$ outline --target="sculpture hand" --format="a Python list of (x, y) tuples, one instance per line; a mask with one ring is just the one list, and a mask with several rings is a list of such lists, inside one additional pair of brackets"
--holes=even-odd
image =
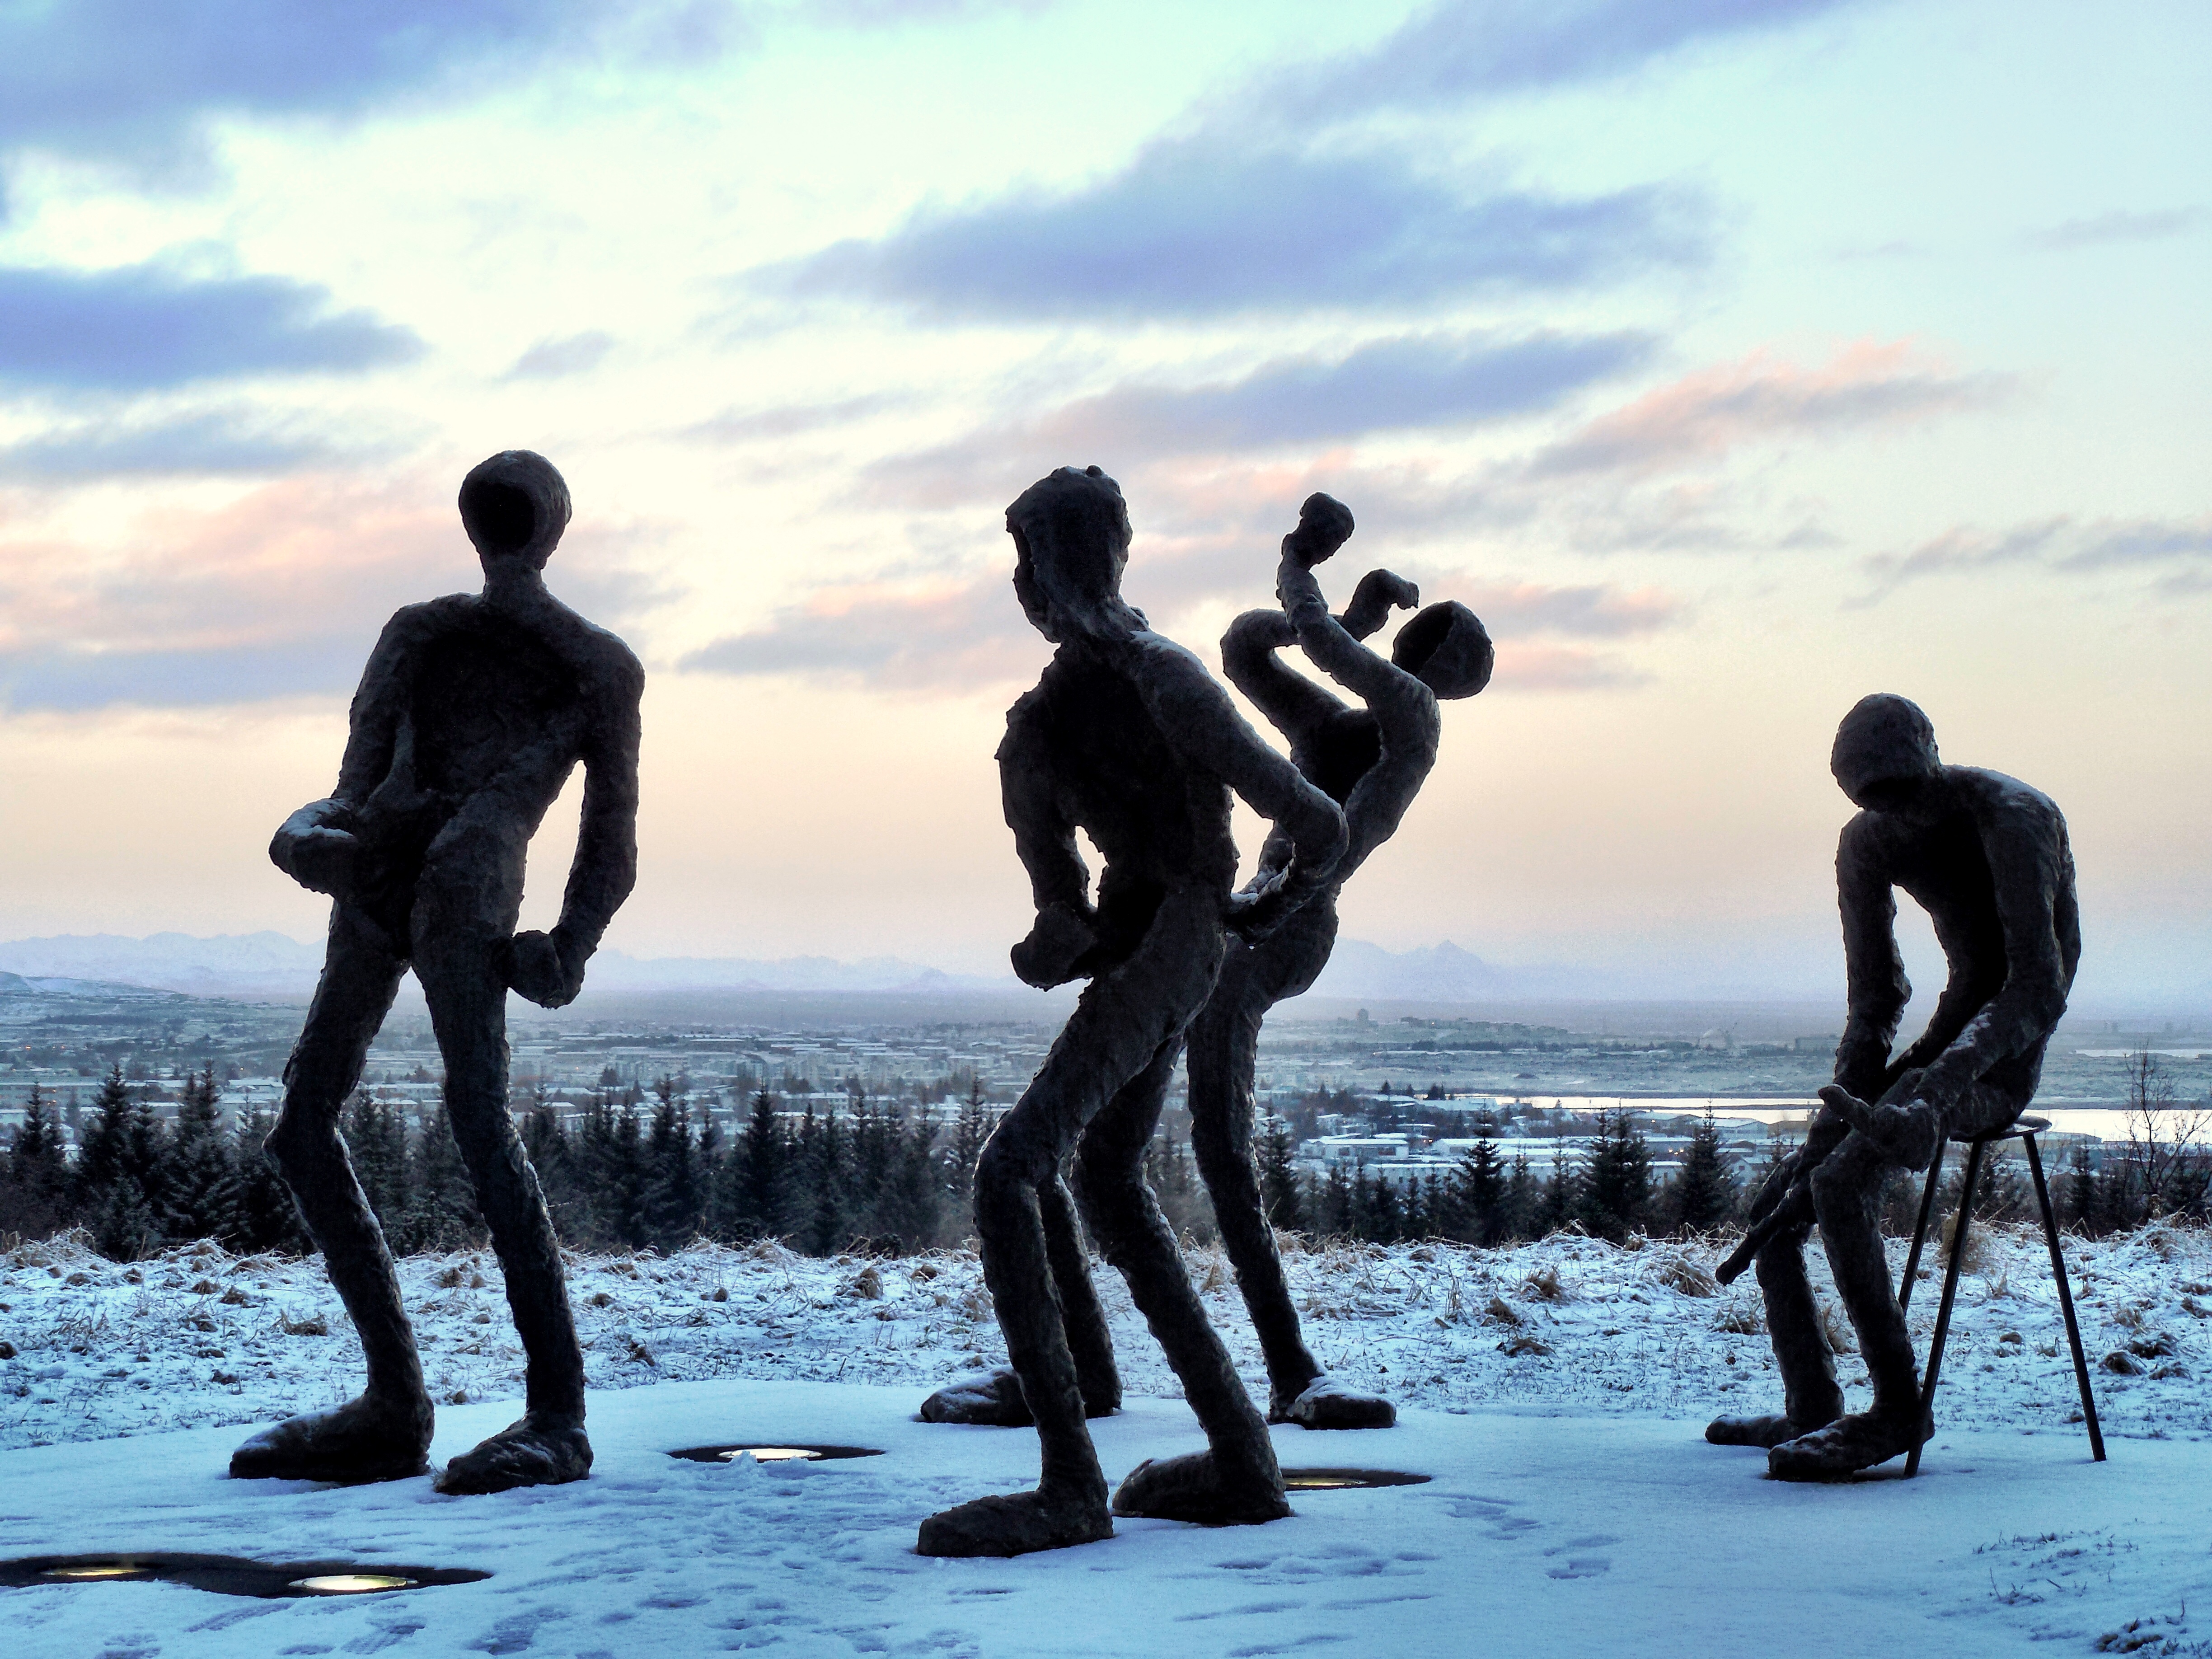
[(1308, 568), (1331, 557), (1352, 534), (1355, 525), (1350, 509), (1324, 493), (1316, 492), (1303, 502), (1298, 526), (1283, 539), (1282, 554)]
[(1057, 902), (1039, 912), (1029, 934), (1012, 948), (1011, 957), (1015, 972), (1023, 981), (1038, 989), (1049, 989), (1079, 976), (1077, 970), (1083, 957), (1097, 945), (1097, 938), (1088, 917), (1070, 905)]
[(559, 1008), (573, 1001), (582, 988), (585, 975), (585, 954), (563, 945), (557, 929), (551, 934), (534, 929), (516, 933), (512, 939), (507, 979), (510, 988), (527, 1000), (546, 1008)]
[(1840, 1113), (1855, 1130), (1868, 1136), (1893, 1160), (1911, 1170), (1923, 1170), (1936, 1156), (1942, 1143), (1942, 1127), (1935, 1107), (1924, 1100), (1914, 1098), (1905, 1105), (1869, 1105), (1832, 1084), (1819, 1091), (1823, 1102)]
[(1395, 609), (1414, 609), (1419, 605), (1419, 589), (1418, 585), (1385, 568), (1370, 571), (1358, 582), (1352, 599), (1339, 619), (1340, 625), (1356, 639), (1365, 639), (1380, 629), (1389, 619), (1390, 611)]
[(1285, 872), (1232, 894), (1224, 912), (1224, 925), (1229, 932), (1248, 945), (1258, 945), (1273, 934), (1296, 907), (1295, 896), (1288, 891)]
[(307, 889), (342, 899), (349, 896), (353, 886), (360, 848), (357, 837), (340, 824), (351, 815), (338, 801), (325, 800), (309, 804), (288, 817), (271, 840), (270, 856), (277, 867)]

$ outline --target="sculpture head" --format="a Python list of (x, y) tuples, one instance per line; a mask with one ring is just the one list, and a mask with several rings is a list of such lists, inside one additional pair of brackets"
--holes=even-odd
[(1860, 808), (1876, 811), (1911, 813), (1929, 802), (1932, 787), (1943, 773), (1930, 720), (1914, 702), (1893, 694), (1875, 694), (1859, 701), (1840, 723), (1832, 751), (1831, 771), (1845, 794)]
[(1006, 526), (1018, 548), (1013, 584), (1026, 616), (1046, 637), (1057, 642), (1124, 634), (1143, 620), (1120, 599), (1120, 584), (1133, 532), (1119, 485), (1096, 465), (1085, 468), (1061, 467), (1024, 492), (1006, 510)]
[(532, 451), (512, 450), (495, 454), (471, 470), (462, 483), (458, 503), (463, 524), (489, 574), (495, 561), (521, 560), (532, 570), (542, 570), (559, 541), (571, 516), (570, 497), (563, 478), (551, 463)]
[(1480, 622), (1468, 608), (1449, 599), (1425, 606), (1396, 634), (1391, 657), (1395, 665), (1422, 681), (1439, 699), (1456, 699), (1478, 695), (1489, 683), (1494, 665), (1494, 646)]

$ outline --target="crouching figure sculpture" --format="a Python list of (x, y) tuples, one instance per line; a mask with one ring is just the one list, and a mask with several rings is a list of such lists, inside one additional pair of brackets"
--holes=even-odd
[[(1030, 623), (1059, 647), (1036, 687), (1015, 703), (999, 754), (1006, 816), (1032, 884), (1037, 920), (1012, 955), (1019, 976), (1041, 988), (1085, 977), (1091, 981), (1036, 1078), (983, 1147), (975, 1177), (975, 1212), (985, 1274), (1020, 1389), (1039, 1431), (1042, 1475), (1035, 1491), (980, 1498), (928, 1518), (917, 1541), (926, 1556), (1013, 1555), (1109, 1537), (1112, 1512), (1214, 1522), (1265, 1522), (1290, 1513), (1267, 1428), (1193, 1290), (1176, 1240), (1142, 1177), (1142, 1156), (1158, 1121), (1186, 1030), (1213, 988), (1229, 928), (1259, 937), (1322, 889), (1347, 840), (1340, 810), (1253, 732), (1194, 656), (1153, 631), (1119, 594), (1131, 533), (1119, 486), (1097, 469), (1061, 469), (1023, 494), (1006, 515), (1018, 554), (1014, 587)], [(1073, 1199), (1060, 1181), (1060, 1161), (1072, 1150), (1085, 1219), (1162, 1345), (1208, 1437), (1209, 1450), (1139, 1466), (1111, 1498), (1088, 1431), (1080, 1377), (1054, 1284), (1054, 1258), (1074, 1248)], [(1237, 895), (1229, 805), (1232, 790), (1278, 826), (1294, 850), (1262, 892)], [(1107, 860), (1094, 903), (1074, 837), (1085, 830)]]
[[(1830, 763), (1838, 783), (1860, 811), (1844, 828), (1836, 857), (1850, 1006), (1833, 1075), (1802, 1148), (1783, 1161), (1753, 1201), (1752, 1228), (1721, 1274), (1724, 1281), (1754, 1260), (1785, 1398), (1782, 1414), (1716, 1419), (1705, 1432), (1709, 1442), (1769, 1448), (1769, 1473), (1784, 1480), (1839, 1480), (1911, 1449), (1930, 1436), (1908, 1329), (1891, 1279), (1879, 1228), (1880, 1194), (1893, 1169), (1925, 1170), (1950, 1137), (1968, 1138), (2004, 1129), (2033, 1099), (2047, 1043), (2064, 1009), (2081, 951), (2074, 869), (2063, 817), (2047, 796), (2002, 774), (1941, 763), (1928, 717), (1905, 698), (1880, 694), (1860, 701), (1840, 724)], [(1925, 1032), (1894, 1059), (1889, 1049), (1911, 993), (1893, 934), (1898, 888), (1926, 908), (1949, 964), (1948, 981)], [(1874, 1387), (1869, 1410), (1847, 1415), (1802, 1256), (1815, 1221)]]
[[(445, 1064), (447, 1112), (505, 1275), (507, 1295), (526, 1356), (526, 1415), (448, 1466), (437, 1480), (441, 1492), (480, 1492), (582, 1479), (592, 1461), (584, 1427), (584, 1372), (556, 1240), (538, 1182), (508, 1115), (505, 1004), (509, 988), (548, 1008), (572, 1001), (605, 926), (633, 887), (641, 667), (628, 647), (551, 597), (541, 573), (571, 514), (567, 486), (549, 461), (530, 452), (503, 452), (471, 471), (459, 492), (460, 515), (485, 574), (483, 590), (403, 608), (378, 640), (351, 708), (349, 738), (333, 796), (300, 809), (276, 832), (270, 857), (300, 884), (334, 898), (325, 970), (286, 1072), (283, 1111), (267, 1142), (361, 1338), (368, 1370), (363, 1394), (331, 1411), (289, 1419), (247, 1440), (232, 1457), (233, 1476), (365, 1481), (425, 1471), (434, 1413), (388, 1247), (349, 1164), (337, 1119), (410, 964), (420, 979)], [(558, 924), (549, 933), (516, 933), (529, 840), (579, 761), (586, 768), (581, 830)]]

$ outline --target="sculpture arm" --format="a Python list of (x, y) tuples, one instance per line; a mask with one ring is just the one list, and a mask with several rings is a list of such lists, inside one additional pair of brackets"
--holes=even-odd
[(1222, 663), (1227, 678), (1293, 744), (1346, 708), (1322, 686), (1282, 663), (1277, 653), (1298, 639), (1297, 629), (1280, 610), (1254, 610), (1237, 617), (1221, 640)]
[(2053, 809), (2037, 811), (2008, 804), (1997, 807), (1995, 822), (1984, 818), (1983, 833), (2004, 942), (2006, 974), (2002, 987), (1925, 1067), (1917, 1092), (1940, 1110), (1947, 1110), (1969, 1086), (1999, 1062), (2025, 1052), (2048, 1038), (2065, 1011), (2070, 976), (2061, 940), (2058, 913), (2063, 888), (2071, 888), (2071, 872), (2063, 823)]
[(636, 876), (642, 668), (625, 652), (615, 672), (593, 739), (584, 755), (586, 775), (579, 838), (564, 894), (561, 918), (553, 932), (564, 946), (577, 945), (587, 957), (596, 948), (611, 919), (632, 891)]
[(416, 635), (416, 606), (398, 612), (386, 626), (370, 655), (349, 708), (349, 737), (333, 794), (303, 806), (286, 818), (272, 837), (268, 854), (277, 867), (305, 888), (343, 899), (350, 893), (360, 846), (354, 830), (356, 814), (392, 767)]
[(1854, 1097), (1869, 1100), (1879, 1098), (1893, 1042), (1911, 990), (1894, 937), (1895, 899), (1887, 866), (1875, 844), (1872, 821), (1863, 815), (1847, 824), (1840, 839), (1837, 860), (1838, 888), (1846, 963), (1848, 1021), (1836, 1054), (1833, 1081)]
[(1267, 745), (1240, 714), (1194, 656), (1158, 635), (1146, 633), (1132, 643), (1139, 658), (1132, 676), (1161, 731), (1185, 760), (1218, 779), (1290, 838), (1294, 854), (1278, 885), (1240, 907), (1237, 926), (1249, 938), (1261, 937), (1323, 886), (1342, 857), (1348, 836), (1342, 811), (1283, 756)]
[(1017, 854), (1030, 879), (1036, 918), (1029, 934), (1012, 949), (1012, 962), (1018, 978), (1038, 988), (1049, 988), (1079, 976), (1079, 962), (1096, 944), (1095, 911), (1089, 897), (1089, 872), (1077, 848), (1074, 824), (1061, 806), (1052, 754), (1035, 726), (1025, 699), (1010, 712), (1006, 733), (998, 750), (1004, 816), (1014, 835)]

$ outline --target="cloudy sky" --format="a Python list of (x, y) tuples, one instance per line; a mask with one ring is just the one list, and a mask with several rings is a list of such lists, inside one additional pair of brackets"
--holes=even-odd
[[(1127, 588), (1158, 625), (1208, 656), (1231, 617), (1269, 599), (1274, 544), (1317, 487), (1358, 517), (1330, 591), (1382, 564), (1476, 608), (1500, 644), (1492, 689), (1448, 711), (1443, 760), (1403, 831), (1346, 895), (1346, 933), (1398, 949), (1449, 939), (1496, 961), (1581, 963), (1616, 988), (1802, 993), (1838, 980), (1831, 857), (1847, 807), (1825, 772), (1835, 720), (1868, 690), (1902, 691), (1929, 710), (1948, 758), (2021, 775), (2068, 812), (2082, 877), (2086, 999), (2188, 1006), (2212, 987), (2212, 724), (2204, 718), (2212, 604), (2211, 12), (2192, 0), (2089, 7), (2026, 0), (1482, 0), (1439, 6), (1020, 0), (0, 0), (0, 933), (317, 931), (320, 908), (265, 862), (269, 831), (333, 779), (353, 678), (393, 607), (475, 582), (453, 494), (465, 468), (500, 447), (541, 449), (569, 478), (577, 518), (549, 574), (556, 592), (629, 638), (648, 665), (642, 880), (608, 942), (638, 954), (894, 954), (994, 972), (1027, 914), (990, 759), (1004, 709), (1046, 657), (1011, 598), (1004, 504), (1054, 465), (1097, 463), (1121, 479), (1138, 531)], [(550, 823), (530, 910), (550, 920), (568, 847)]]

